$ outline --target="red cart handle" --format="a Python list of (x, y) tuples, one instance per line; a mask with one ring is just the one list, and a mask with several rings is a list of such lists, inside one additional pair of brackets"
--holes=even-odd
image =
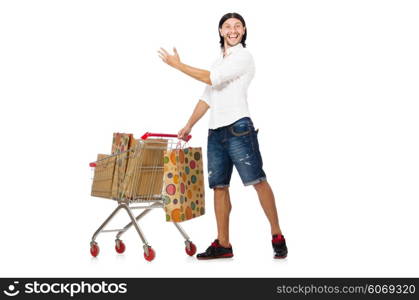
[[(153, 133), (147, 132), (140, 138), (144, 140), (145, 140), (149, 137), (172, 137), (176, 138), (179, 136), (176, 134), (171, 134)], [(186, 139), (187, 143), (191, 138), (193, 136), (189, 135), (188, 135)]]

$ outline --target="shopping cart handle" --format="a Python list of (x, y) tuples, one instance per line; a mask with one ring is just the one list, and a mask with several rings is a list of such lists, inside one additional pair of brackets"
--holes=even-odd
[[(172, 137), (176, 138), (179, 136), (176, 134), (171, 134), (153, 133), (147, 132), (140, 138), (144, 140), (145, 140), (149, 137)], [(193, 136), (189, 135), (188, 135), (186, 139), (187, 143), (191, 138)]]

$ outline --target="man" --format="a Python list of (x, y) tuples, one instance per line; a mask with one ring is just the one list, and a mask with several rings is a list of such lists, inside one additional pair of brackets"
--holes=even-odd
[(196, 122), (211, 108), (208, 141), (208, 175), (210, 188), (214, 189), (214, 203), (218, 234), (217, 238), (206, 251), (197, 255), (197, 259), (233, 258), (233, 250), (229, 240), (229, 217), (231, 209), (229, 186), (233, 165), (235, 166), (245, 186), (253, 185), (257, 192), (262, 207), (270, 223), (272, 238), (272, 244), (275, 254), (274, 258), (285, 258), (287, 254), (287, 247), (279, 225), (274, 196), (262, 167), (262, 161), (257, 138), (257, 132), (254, 128), (247, 105), (247, 89), (254, 75), (255, 69), (253, 58), (245, 44), (247, 33), (245, 22), (242, 16), (237, 13), (228, 13), (222, 17), (219, 23), (219, 30), (221, 49), (220, 55), (213, 65), (210, 71), (192, 67), (182, 63), (175, 47), (173, 56), (162, 48), (158, 51), (160, 58), (169, 65), (198, 80), (208, 84), (185, 127), (180, 130), (178, 134), (179, 138), (185, 139)]

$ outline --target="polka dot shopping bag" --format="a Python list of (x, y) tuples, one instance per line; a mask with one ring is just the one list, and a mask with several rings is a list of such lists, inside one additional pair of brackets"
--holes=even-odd
[(168, 150), (164, 152), (164, 172), (162, 193), (166, 215), (166, 221), (173, 222), (180, 222), (204, 215), (205, 211), (205, 201), (202, 150), (200, 147), (188, 147), (190, 148)]

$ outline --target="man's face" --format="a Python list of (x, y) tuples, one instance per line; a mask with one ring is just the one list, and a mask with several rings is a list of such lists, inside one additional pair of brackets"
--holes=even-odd
[(223, 38), (224, 36), (224, 40), (225, 44), (229, 47), (232, 47), (240, 43), (245, 32), (245, 28), (241, 22), (241, 21), (235, 18), (230, 18), (225, 21), (222, 26), (220, 30), (220, 33)]

